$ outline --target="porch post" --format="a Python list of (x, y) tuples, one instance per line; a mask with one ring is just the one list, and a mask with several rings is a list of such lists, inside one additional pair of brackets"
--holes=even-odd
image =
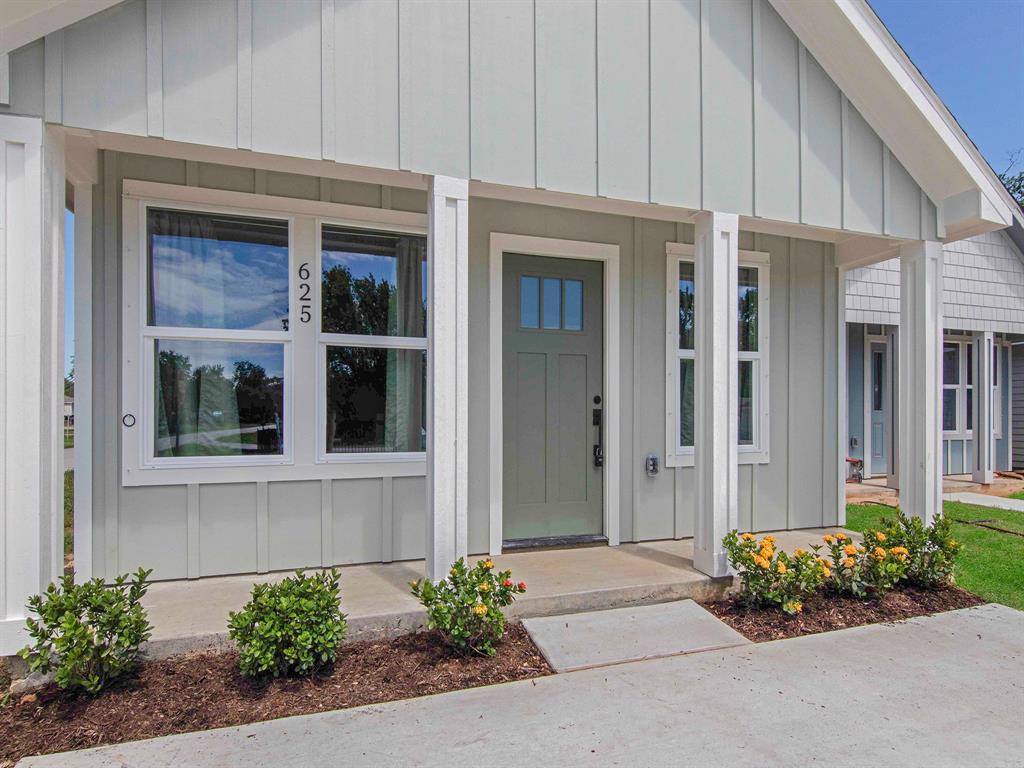
[(63, 472), (63, 242), (64, 174), (61, 135), (47, 131), (41, 119), (0, 115), (0, 348), (0, 655), (11, 654), (23, 645), (26, 598), (41, 591), (61, 573), (63, 562), (62, 536)]
[(454, 561), (467, 555), (468, 417), (468, 180), (434, 175), (430, 178), (428, 194), (428, 377), (426, 471), (427, 514), (426, 567), (428, 579), (438, 580), (444, 577)]
[(726, 576), (730, 570), (722, 544), (723, 535), (738, 525), (737, 470), (737, 311), (738, 215), (704, 211), (695, 216), (696, 325), (695, 354), (696, 358), (694, 459), (696, 476), (694, 535), (694, 566), (712, 577)]
[(891, 327), (888, 331), (888, 342), (886, 346), (886, 370), (890, 372), (890, 380), (886, 396), (889, 402), (888, 414), (886, 425), (886, 447), (888, 459), (888, 470), (886, 478), (886, 486), (893, 489), (899, 489), (899, 401), (899, 327)]
[(900, 247), (901, 275), (899, 366), (899, 449), (898, 463), (900, 504), (904, 512), (929, 523), (942, 509), (941, 435), (942, 259), (942, 244), (934, 241), (915, 241)]
[(972, 478), (976, 483), (991, 484), (993, 480), (995, 452), (992, 405), (994, 334), (990, 331), (978, 332), (973, 335), (973, 370), (972, 374), (973, 408), (972, 421), (974, 456)]

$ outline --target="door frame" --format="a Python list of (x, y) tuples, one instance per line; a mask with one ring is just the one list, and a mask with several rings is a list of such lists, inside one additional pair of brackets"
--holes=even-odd
[[(880, 335), (867, 333), (865, 324), (863, 360), (863, 422), (864, 426), (863, 449), (864, 461), (863, 474), (864, 480), (876, 476), (872, 470), (871, 416), (872, 412), (871, 351), (872, 344), (885, 344), (885, 380), (883, 384), (883, 400), (886, 448), (891, 448), (894, 444), (891, 438), (891, 430), (893, 426), (893, 399), (891, 395), (892, 372), (889, 339), (884, 333)], [(886, 450), (886, 472), (877, 475), (891, 476), (893, 458), (891, 450)]]
[(489, 500), (489, 552), (492, 556), (501, 555), (503, 536), (503, 263), (505, 253), (597, 261), (603, 262), (603, 380), (605, 419), (605, 456), (603, 478), (603, 525), (608, 544), (614, 546), (620, 543), (619, 520), (619, 429), (620, 407), (619, 378), (610, 374), (619, 371), (620, 333), (620, 285), (619, 274), (620, 246), (613, 244), (491, 232), (489, 267)]

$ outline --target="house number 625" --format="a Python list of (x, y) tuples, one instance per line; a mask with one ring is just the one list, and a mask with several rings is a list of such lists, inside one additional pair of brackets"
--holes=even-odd
[(310, 272), (308, 263), (304, 263), (299, 266), (298, 274), (300, 279), (299, 288), (299, 298), (300, 322), (307, 325), (311, 320), (312, 301), (311, 296)]

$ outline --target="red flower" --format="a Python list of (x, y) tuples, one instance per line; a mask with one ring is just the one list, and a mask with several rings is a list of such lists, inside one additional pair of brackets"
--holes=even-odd
[(524, 591), (526, 590), (526, 583), (522, 581), (521, 580), (518, 584), (518, 589)]
[(513, 586), (513, 582), (509, 579), (506, 579), (502, 584), (503, 587), (508, 588)]

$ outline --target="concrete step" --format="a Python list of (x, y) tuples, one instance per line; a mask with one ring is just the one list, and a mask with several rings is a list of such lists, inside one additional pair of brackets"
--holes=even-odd
[(558, 616), (526, 619), (523, 624), (555, 672), (565, 672), (661, 657), (680, 655), (749, 644), (748, 640), (692, 600)]

